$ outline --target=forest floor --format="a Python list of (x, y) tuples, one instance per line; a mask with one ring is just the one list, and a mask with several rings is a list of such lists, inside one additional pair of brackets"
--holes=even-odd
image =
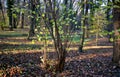
[[(90, 40), (92, 41), (87, 42), (84, 48), (84, 52), (83, 53), (79, 53), (77, 50), (77, 46), (76, 45), (70, 46), (72, 47), (71, 49), (67, 54), (64, 71), (62, 73), (56, 74), (54, 73), (56, 72), (47, 71), (40, 67), (41, 64), (40, 57), (42, 54), (41, 47), (38, 42), (34, 44), (30, 41), (26, 39), (27, 35), (26, 33), (20, 33), (23, 31), (15, 31), (8, 33), (4, 31), (2, 32), (0, 32), (0, 77), (120, 77), (120, 68), (119, 68), (112, 63), (112, 54), (113, 50), (112, 43), (109, 43), (107, 39), (105, 38), (99, 38), (98, 42), (98, 46), (95, 46), (95, 40)], [(48, 52), (50, 58), (53, 59), (55, 54), (54, 50), (50, 52)]]

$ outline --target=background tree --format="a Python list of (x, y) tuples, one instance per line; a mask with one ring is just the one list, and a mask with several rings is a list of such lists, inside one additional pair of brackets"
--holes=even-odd
[(28, 38), (29, 40), (31, 36), (32, 38), (35, 34), (35, 30), (34, 32), (35, 28), (36, 22), (36, 8), (37, 0), (30, 0), (29, 7), (30, 5), (31, 13), (31, 18), (30, 22), (31, 21), (29, 33)]
[(9, 24), (10, 30), (13, 30), (13, 10), (12, 9), (14, 4), (14, 0), (7, 0), (7, 10), (9, 18)]
[(83, 47), (85, 39), (85, 34), (88, 34), (86, 32), (86, 28), (88, 25), (88, 9), (89, 9), (88, 5), (88, 1), (86, 0), (84, 0), (82, 3), (82, 21), (81, 19), (82, 25), (81, 24), (82, 28), (81, 26), (82, 30), (82, 36), (80, 41), (79, 52), (83, 52)]
[(5, 17), (3, 7), (2, 1), (0, 0), (0, 9), (2, 14), (3, 22), (0, 23), (2, 23), (1, 26), (2, 30), (4, 30), (3, 26), (5, 25), (6, 21), (5, 22)]
[(103, 8), (100, 7), (100, 9), (97, 9), (94, 14), (92, 25), (90, 27), (90, 32), (93, 36), (94, 34), (96, 38), (96, 47), (98, 44), (97, 45), (98, 41), (99, 36), (102, 36), (102, 38), (104, 33), (102, 32), (105, 32), (105, 29), (108, 22), (107, 21), (105, 11), (104, 12)]
[[(25, 19), (24, 15), (24, 11), (22, 12), (21, 23), (21, 27), (23, 30), (24, 26), (24, 19)], [(25, 3), (26, 5), (25, 0), (23, 0), (23, 5), (22, 3), (23, 7), (24, 9), (25, 7)]]
[(113, 56), (113, 62), (118, 64), (119, 66), (120, 62), (120, 1), (114, 0), (113, 1), (113, 6), (114, 4), (113, 11), (113, 18), (114, 22), (113, 20), (114, 25), (113, 23), (114, 27), (114, 32), (115, 30), (114, 37), (114, 43)]
[(20, 18), (20, 14), (21, 10), (18, 10), (22, 7), (21, 2), (22, 4), (21, 0), (15, 0), (14, 3), (12, 10), (13, 8), (13, 16), (12, 14), (13, 18), (13, 27), (16, 28), (17, 28), (18, 24), (19, 26)]
[(109, 42), (111, 42), (111, 38), (113, 38), (113, 34), (109, 34), (113, 31), (113, 29), (112, 16), (112, 10), (111, 5), (112, 7), (112, 1), (111, 0), (107, 0), (107, 6), (106, 15), (107, 13), (106, 17), (108, 22), (109, 22), (107, 26), (107, 28), (108, 34), (107, 34)]

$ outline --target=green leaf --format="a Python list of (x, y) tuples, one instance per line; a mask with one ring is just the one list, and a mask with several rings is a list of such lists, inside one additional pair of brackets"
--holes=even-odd
[(75, 23), (76, 26), (77, 22), (77, 20)]
[(15, 18), (17, 18), (17, 15), (15, 14), (11, 15)]
[(32, 40), (32, 44), (35, 44), (35, 40)]
[(42, 17), (45, 17), (45, 14), (43, 12)]

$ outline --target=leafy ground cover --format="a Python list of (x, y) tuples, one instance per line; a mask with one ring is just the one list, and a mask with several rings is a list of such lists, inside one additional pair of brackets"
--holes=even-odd
[[(112, 47), (112, 43), (108, 43), (106, 38), (101, 38), (99, 39), (98, 46), (94, 46), (95, 44), (95, 40), (92, 40), (86, 43), (86, 45), (84, 48), (84, 53), (78, 53), (77, 49), (77, 45), (75, 45), (71, 46), (71, 50), (67, 53), (66, 61), (64, 70), (63, 72), (58, 74), (54, 72), (51, 70), (46, 70), (41, 67), (41, 65), (40, 56), (42, 55), (42, 51), (38, 42), (34, 44), (30, 43), (32, 42), (28, 40), (26, 40), (26, 33), (21, 33), (20, 31), (21, 34), (13, 32), (14, 36), (11, 36), (13, 37), (7, 35), (7, 30), (5, 33), (1, 34), (0, 35), (0, 73), (0, 77), (120, 77), (120, 68), (119, 68), (112, 63), (112, 51), (113, 51)], [(55, 58), (55, 52), (53, 51), (49, 52), (48, 51), (49, 57), (51, 60)], [(16, 36), (17, 34), (17, 38)], [(5, 36), (6, 35), (8, 36)]]

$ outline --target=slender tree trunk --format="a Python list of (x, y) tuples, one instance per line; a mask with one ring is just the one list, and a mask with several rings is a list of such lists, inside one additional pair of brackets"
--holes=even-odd
[[(0, 10), (1, 10), (4, 23), (5, 25), (6, 23), (4, 12), (1, 0), (0, 1)], [(4, 28), (5, 27), (1, 26), (2, 30), (4, 30)]]
[[(16, 12), (17, 17), (16, 18), (16, 27), (19, 25), (20, 21), (20, 13), (18, 13)], [(17, 0), (16, 3), (19, 7), (20, 5), (21, 0)]]
[[(87, 25), (88, 21), (88, 18), (86, 17), (84, 17), (83, 24), (82, 23), (83, 28), (82, 26), (83, 29), (82, 30), (83, 34), (82, 35), (81, 42), (79, 43), (81, 43), (79, 47), (79, 52), (83, 52), (83, 47), (85, 39), (85, 33), (86, 29), (85, 29)], [(87, 16), (88, 15), (88, 11), (87, 2), (88, 1), (84, 0), (83, 9), (83, 13), (82, 11), (83, 16)], [(85, 8), (85, 13), (84, 11)]]
[[(113, 11), (114, 25), (115, 34), (114, 35), (114, 46), (113, 50), (114, 48), (113, 53), (113, 61), (114, 63), (118, 63), (118, 64), (120, 68), (120, 31), (117, 30), (120, 30), (120, 8), (115, 7), (114, 6)], [(119, 2), (115, 2), (114, 0), (114, 5), (117, 6), (119, 6), (120, 7), (120, 0)]]
[[(24, 13), (22, 13), (21, 25), (22, 30), (24, 27)], [(25, 0), (24, 0), (23, 5), (24, 7), (25, 5)]]
[(21, 25), (22, 30), (24, 27), (24, 13), (22, 13)]
[(89, 28), (88, 19), (88, 14), (89, 4), (89, 0), (86, 0), (85, 9), (85, 11), (86, 9), (85, 14), (86, 12), (85, 17), (86, 15), (85, 20), (85, 27), (86, 25), (85, 30), (85, 38), (88, 38), (89, 37), (89, 33), (88, 28)]
[[(36, 18), (35, 13), (30, 14), (32, 15), (31, 19), (31, 23), (29, 33), (28, 39), (30, 39), (31, 36), (32, 38), (35, 34), (34, 30), (35, 28), (35, 24), (36, 26), (35, 21), (36, 23)], [(35, 7), (36, 9), (35, 5), (35, 3), (36, 5), (35, 0), (30, 0), (31, 7), (30, 5), (32, 12), (35, 12)]]
[[(107, 5), (108, 7), (106, 12), (107, 16), (106, 17), (108, 22), (109, 22), (107, 26), (107, 30), (108, 32), (112, 32), (113, 29), (112, 18), (110, 18), (110, 14), (111, 16), (110, 12), (113, 10), (109, 7), (112, 6), (109, 4), (113, 3), (109, 0), (108, 0)], [(114, 36), (113, 35), (108, 33), (107, 35), (109, 43), (110, 41), (111, 43), (110, 39)]]
[(96, 37), (96, 47), (98, 44), (98, 38), (99, 32), (97, 30)]
[(11, 32), (13, 29), (13, 23), (12, 25), (13, 20), (12, 13), (10, 13), (9, 16), (9, 24)]
[(10, 1), (12, 0), (7, 0), (8, 11), (9, 21), (9, 26), (10, 30), (13, 30), (13, 20), (12, 11), (13, 13), (12, 9), (14, 4), (14, 0)]
[[(16, 28), (17, 28), (18, 24), (19, 26), (20, 18), (20, 11), (19, 13), (14, 10), (14, 12), (13, 12), (16, 16), (17, 17), (13, 17), (13, 27)], [(18, 5), (19, 8), (20, 4), (20, 0), (17, 0), (14, 2), (17, 6), (14, 7), (17, 7)]]
[(17, 26), (16, 22), (17, 22), (15, 17), (13, 17), (13, 27), (16, 28), (17, 28)]

